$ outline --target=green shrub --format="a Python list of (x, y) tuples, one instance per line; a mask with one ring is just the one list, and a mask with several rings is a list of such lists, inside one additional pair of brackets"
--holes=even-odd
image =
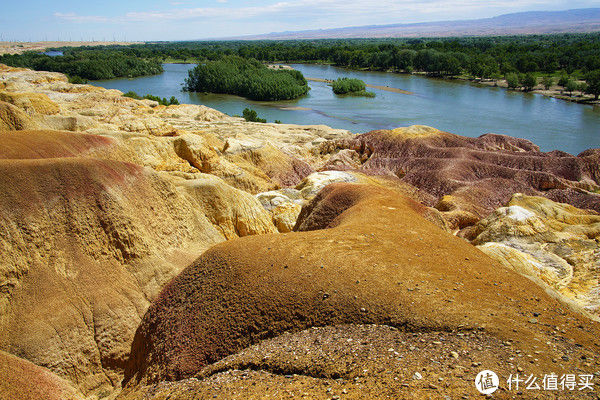
[(250, 122), (254, 122), (267, 123), (266, 119), (259, 118), (256, 111), (248, 108), (243, 109), (243, 117), (246, 121)]
[(172, 105), (179, 105), (180, 103), (177, 98), (173, 96), (169, 99), (163, 97), (163, 98), (149, 94), (147, 94), (143, 97), (138, 95), (135, 91), (129, 91), (122, 96), (139, 100), (144, 99), (152, 100), (157, 102), (161, 105), (167, 106)]
[(140, 100), (143, 98), (136, 93), (137, 92), (132, 91), (128, 91), (128, 92), (123, 94), (124, 97), (132, 98), (135, 99)]
[(88, 79), (84, 79), (78, 76), (68, 76), (68, 81), (73, 84), (84, 84), (88, 83)]
[(344, 95), (346, 96), (350, 96), (374, 98), (376, 96), (375, 93), (366, 91), (362, 90), (364, 91), (350, 92)]
[(348, 94), (348, 93), (365, 91), (366, 87), (365, 82), (359, 79), (343, 77), (333, 81), (331, 85), (334, 93), (337, 94)]

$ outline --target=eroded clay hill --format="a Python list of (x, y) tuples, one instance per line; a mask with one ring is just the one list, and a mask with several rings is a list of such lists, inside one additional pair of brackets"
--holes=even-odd
[(86, 398), (67, 382), (49, 371), (32, 363), (1, 351), (0, 352), (0, 398), (8, 400), (18, 399), (21, 400), (82, 400)]
[(120, 92), (69, 83), (64, 75), (0, 66), (0, 233), (0, 287), (0, 349), (16, 354), (65, 378), (89, 397), (102, 397), (119, 388), (133, 335), (146, 308), (165, 283), (213, 244), (239, 236), (270, 233), (292, 228), (300, 206), (283, 208), (267, 211), (251, 193), (297, 184), (315, 169), (299, 158), (315, 142), (346, 134), (326, 127), (268, 126), (247, 123), (206, 107), (185, 105), (166, 108), (155, 103), (124, 98)]
[[(116, 384), (127, 356), (132, 335), (149, 302), (163, 285), (200, 251), (224, 239), (203, 213), (196, 210), (194, 204), (169, 183), (153, 172), (135, 164), (82, 157), (90, 148), (106, 146), (106, 139), (89, 135), (73, 136), (63, 142), (64, 134), (49, 132), (25, 132), (21, 134), (0, 133), (0, 137), (13, 147), (0, 150), (0, 226), (2, 231), (0, 276), (5, 289), (0, 296), (0, 348), (19, 355), (70, 380), (87, 392)], [(47, 138), (49, 143), (41, 145)]]
[(253, 196), (232, 187), (214, 176), (168, 177), (136, 164), (94, 157), (117, 157), (123, 154), (115, 139), (88, 134), (54, 131), (0, 131), (0, 227), (2, 234), (0, 245), (0, 279), (3, 289), (0, 295), (0, 348), (47, 368), (72, 382), (86, 394), (110, 393), (120, 382), (134, 332), (149, 303), (166, 282), (210, 246), (228, 238), (252, 234), (277, 232), (270, 215)]
[(497, 209), (464, 235), (482, 251), (523, 275), (532, 279), (542, 286), (550, 288), (562, 296), (565, 301), (574, 303), (594, 314), (597, 318), (600, 313), (599, 277), (600, 253), (598, 243), (600, 236), (600, 215), (565, 204), (554, 202), (545, 198), (515, 194), (506, 206)]
[(597, 193), (600, 189), (600, 151), (588, 150), (577, 156), (558, 151), (547, 153), (540, 152), (538, 147), (529, 141), (501, 135), (488, 134), (475, 138), (464, 137), (423, 126), (415, 126), (387, 131), (375, 131), (340, 140), (334, 144), (330, 142), (322, 145), (322, 153), (344, 149), (354, 156), (346, 158), (360, 160), (358, 165), (349, 161), (330, 165), (331, 169), (354, 169), (377, 174), (391, 174), (433, 196), (431, 205), (446, 213), (446, 216), (456, 229), (471, 225), (497, 208), (505, 205), (515, 193), (541, 196), (581, 208), (600, 211), (600, 197)]
[[(316, 398), (351, 393), (349, 398), (384, 397), (396, 392), (421, 398), (475, 394), (471, 375), (476, 368), (489, 368), (503, 373), (561, 371), (594, 371), (600, 326), (570, 309), (521, 276), (494, 261), (462, 239), (450, 235), (423, 218), (426, 208), (393, 190), (353, 184), (333, 184), (326, 187), (301, 214), (295, 233), (246, 237), (212, 247), (166, 286), (144, 317), (134, 339), (124, 383), (128, 386), (121, 398), (162, 398), (193, 399), (212, 395), (245, 398), (276, 391), (278, 397), (290, 397), (294, 393)], [(425, 378), (412, 380), (416, 371)]]

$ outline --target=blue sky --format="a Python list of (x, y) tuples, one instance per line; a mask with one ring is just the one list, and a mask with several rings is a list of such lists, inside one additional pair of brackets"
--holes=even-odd
[(536, 10), (563, 10), (575, 8), (600, 7), (600, 0), (361, 0), (210, 0), (206, 1), (180, 0), (155, 1), (149, 0), (107, 0), (94, 2), (62, 0), (48, 1), (15, 1), (5, 2), (0, 19), (0, 41), (7, 40), (33, 41), (48, 40), (188, 40), (287, 31), (379, 24), (405, 23), (490, 17), (506, 13)]

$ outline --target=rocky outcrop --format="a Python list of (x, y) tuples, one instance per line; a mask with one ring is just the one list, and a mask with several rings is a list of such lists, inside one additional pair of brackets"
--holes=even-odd
[(37, 129), (40, 125), (35, 122), (23, 111), (14, 105), (0, 101), (0, 131), (9, 130)]
[(176, 154), (201, 172), (219, 176), (231, 185), (248, 192), (255, 193), (278, 188), (284, 186), (294, 186), (313, 171), (308, 164), (268, 143), (258, 142), (245, 143), (231, 139), (224, 141), (212, 134), (180, 134), (173, 142)]
[(116, 146), (115, 140), (105, 137), (67, 132), (40, 130), (32, 131), (0, 131), (0, 160), (46, 159), (50, 158), (83, 157), (100, 154), (107, 154), (114, 150)]
[(60, 112), (60, 107), (49, 99), (47, 95), (40, 93), (12, 93), (4, 91), (0, 91), (0, 101), (11, 103), (26, 112), (48, 115), (53, 115)]
[(545, 198), (515, 194), (506, 206), (498, 209), (477, 224), (468, 236), (478, 248), (496, 260), (539, 283), (542, 287), (549, 287), (564, 299), (598, 316), (600, 312), (599, 279), (597, 268), (600, 263), (600, 249), (598, 242), (600, 235), (600, 215), (582, 210), (566, 204), (556, 203)]
[(276, 233), (277, 231), (270, 214), (266, 211), (255, 197), (248, 193), (230, 186), (221, 179), (211, 175), (206, 175), (190, 174), (188, 178), (177, 183), (198, 203), (198, 208), (218, 230), (220, 230), (226, 239), (231, 239), (244, 236), (260, 234)]
[(0, 162), (0, 223), (2, 235), (0, 254), (4, 261), (0, 267), (0, 280), (4, 289), (0, 298), (0, 348), (15, 353), (72, 381), (85, 392), (100, 392), (118, 384), (133, 333), (149, 302), (163, 285), (200, 252), (224, 238), (200, 212), (168, 182), (136, 165), (117, 162), (73, 157), (69, 158), (5, 160)]
[(189, 105), (160, 106), (153, 102), (123, 97), (121, 92), (87, 85), (73, 85), (61, 74), (29, 71), (4, 66), (0, 68), (0, 82), (5, 82), (5, 88), (0, 93), (0, 98), (13, 103), (0, 103), (0, 130), (33, 129), (46, 129), (85, 132), (114, 138), (120, 140), (121, 160), (143, 165), (161, 171), (200, 172), (218, 176), (234, 187), (254, 194), (296, 185), (304, 178), (315, 171), (314, 167), (323, 163), (322, 157), (312, 151), (314, 146), (329, 139), (347, 137), (349, 132), (322, 126), (307, 126), (249, 123), (240, 118), (234, 118), (204, 106)]
[[(359, 183), (396, 189), (413, 200), (424, 203), (424, 199), (429, 199), (429, 196), (416, 188), (401, 181), (396, 178), (377, 176), (370, 176), (354, 171), (323, 171), (313, 173), (305, 178), (294, 188), (286, 188), (260, 193), (256, 195), (265, 209), (271, 211), (275, 224), (282, 233), (292, 231), (301, 210), (300, 206), (305, 205), (311, 200), (324, 188), (328, 185), (334, 183), (346, 182)], [(425, 216), (432, 222), (445, 230), (451, 229), (446, 220), (439, 211), (433, 208), (427, 207)]]
[(3, 210), (0, 206), (2, 237), (0, 252), (6, 261), (0, 268), (2, 292), (0, 300), (0, 349), (9, 350), (70, 380), (86, 394), (95, 395), (120, 385), (123, 361), (127, 356), (132, 334), (147, 306), (163, 284), (212, 244), (240, 236), (290, 230), (299, 211), (299, 205), (285, 205), (275, 210), (265, 210), (251, 194), (296, 184), (315, 170), (303, 159), (314, 160), (310, 152), (313, 142), (348, 134), (328, 127), (301, 127), (292, 125), (250, 124), (203, 106), (187, 105), (167, 107), (123, 97), (119, 91), (69, 83), (64, 75), (0, 66), (0, 168), (4, 174), (0, 181)]
[(1, 351), (0, 352), (0, 397), (4, 400), (84, 400), (85, 397), (67, 382), (49, 371), (27, 361)]
[(427, 204), (442, 210), (456, 230), (472, 224), (507, 202), (514, 193), (542, 196), (555, 200), (564, 201), (576, 206), (600, 211), (600, 197), (597, 193), (600, 188), (599, 153), (595, 149), (574, 156), (558, 151), (543, 153), (529, 141), (501, 135), (488, 134), (475, 138), (463, 137), (420, 125), (387, 131), (374, 131), (339, 141), (334, 145), (327, 143), (322, 146), (322, 153), (334, 153), (344, 148), (356, 152), (362, 163), (360, 171), (395, 176), (433, 196), (435, 202)]

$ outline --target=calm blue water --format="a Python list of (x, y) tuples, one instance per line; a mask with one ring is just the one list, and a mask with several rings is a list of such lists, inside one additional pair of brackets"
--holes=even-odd
[(230, 115), (240, 115), (245, 107), (252, 108), (269, 121), (280, 120), (284, 123), (303, 124), (323, 124), (360, 133), (376, 129), (386, 129), (417, 124), (429, 125), (449, 132), (474, 137), (487, 133), (499, 133), (528, 139), (539, 145), (544, 152), (558, 149), (575, 154), (589, 148), (600, 148), (600, 107), (576, 104), (539, 95), (508, 91), (504, 89), (478, 86), (467, 82), (432, 79), (419, 76), (372, 72), (356, 72), (329, 66), (313, 65), (291, 65), (309, 78), (335, 79), (340, 76), (355, 77), (363, 80), (368, 84), (402, 89), (415, 93), (410, 95), (374, 89), (367, 89), (376, 93), (376, 98), (350, 97), (335, 96), (327, 83), (309, 82), (311, 90), (307, 96), (293, 101), (277, 102), (257, 102), (230, 95), (202, 94), (181, 92), (181, 87), (192, 64), (164, 64), (164, 73), (156, 76), (93, 82), (94, 85), (126, 92), (132, 90), (141, 95), (150, 94), (166, 97), (176, 96), (182, 103), (202, 104), (217, 109)]
[(63, 52), (61, 51), (49, 51), (42, 53), (44, 54), (53, 57), (59, 56), (63, 56)]

